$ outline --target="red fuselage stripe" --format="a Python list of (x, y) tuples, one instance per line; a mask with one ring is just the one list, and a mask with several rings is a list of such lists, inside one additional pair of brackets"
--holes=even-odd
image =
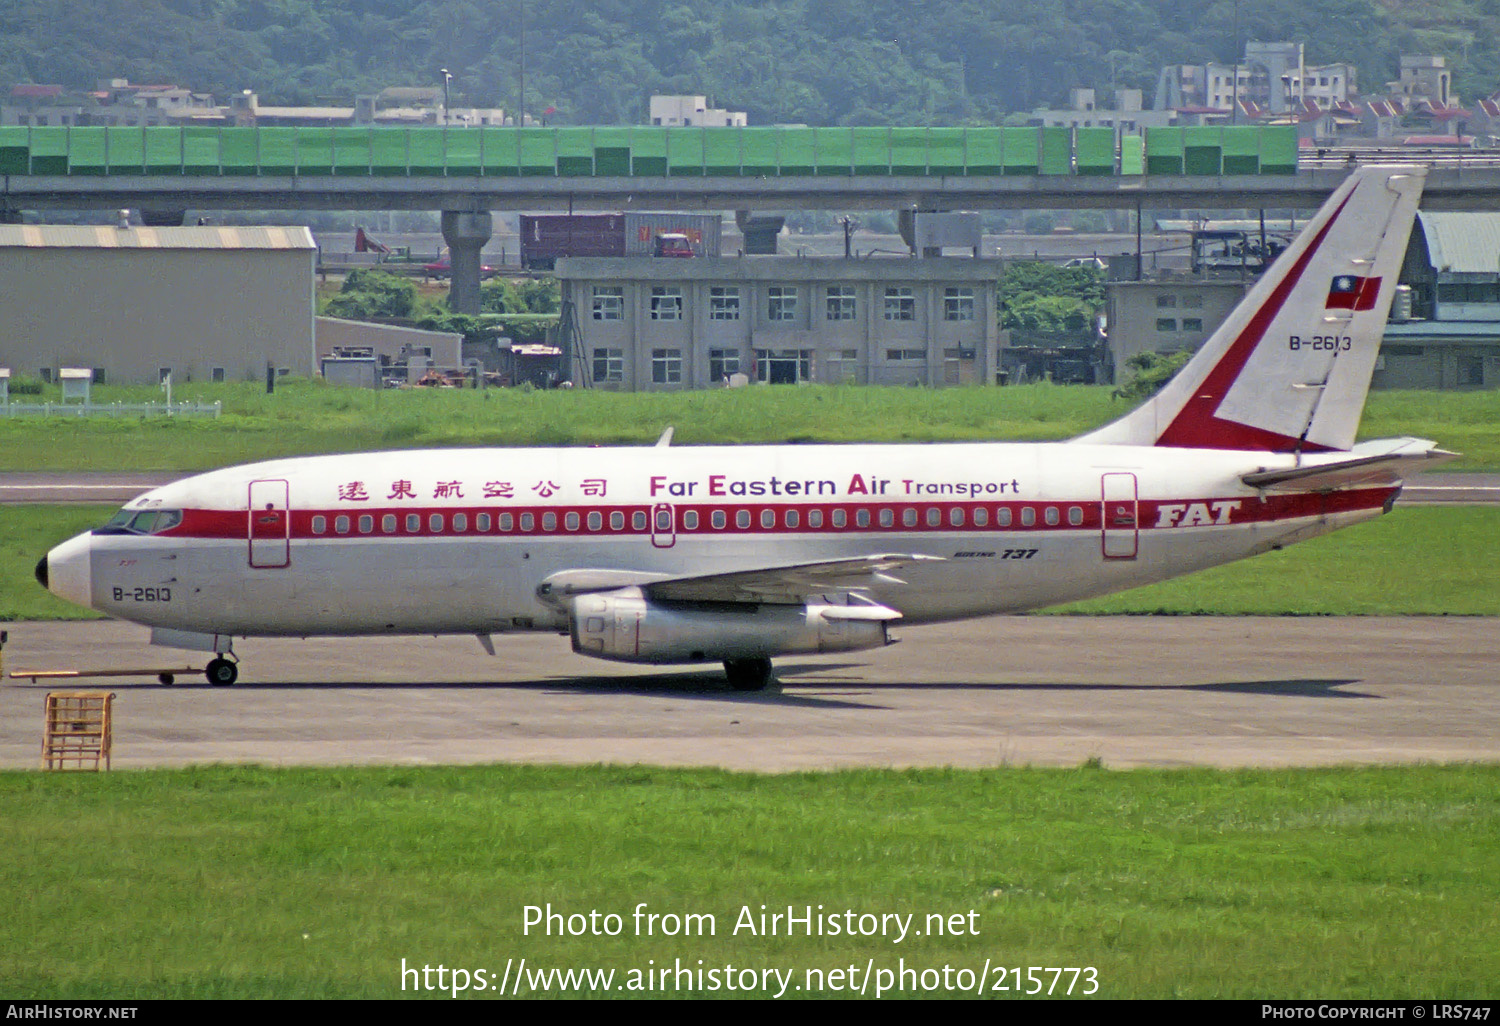
[[(653, 512), (662, 504), (590, 506), (340, 508), (292, 511), (288, 533), (291, 539), (478, 537), (600, 537), (672, 534), (692, 536), (787, 535), (1096, 531), (1106, 526), (1104, 507), (1098, 498), (1071, 501), (949, 502), (870, 501), (808, 504), (672, 504), (673, 525), (658, 529)], [(1107, 527), (1120, 530), (1259, 523), (1379, 508), (1399, 490), (1394, 486), (1331, 492), (1209, 498), (1142, 500), (1134, 504), (1114, 500)], [(245, 540), (248, 531), (246, 510), (188, 509), (179, 524), (162, 537)], [(256, 539), (271, 540), (261, 527)]]

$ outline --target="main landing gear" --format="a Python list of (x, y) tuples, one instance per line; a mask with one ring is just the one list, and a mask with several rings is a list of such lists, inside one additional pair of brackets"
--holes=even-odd
[(226, 658), (220, 654), (208, 663), (205, 670), (205, 674), (209, 683), (214, 686), (230, 686), (236, 682), (238, 674), (237, 663)]
[(727, 678), (732, 689), (745, 692), (766, 690), (774, 678), (770, 658), (727, 659), (724, 664)]

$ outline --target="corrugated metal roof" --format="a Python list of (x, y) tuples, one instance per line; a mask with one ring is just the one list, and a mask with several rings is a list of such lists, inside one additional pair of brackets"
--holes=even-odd
[(1422, 212), (1417, 215), (1425, 236), (1433, 268), (1439, 272), (1500, 274), (1500, 213)]
[(316, 245), (309, 229), (304, 226), (271, 227), (209, 226), (152, 228), (138, 227), (39, 225), (0, 225), (0, 248), (82, 248), (306, 250), (316, 249)]

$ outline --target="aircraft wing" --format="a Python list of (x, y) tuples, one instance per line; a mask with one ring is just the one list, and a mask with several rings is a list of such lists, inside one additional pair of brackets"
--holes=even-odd
[(1428, 470), (1457, 458), (1459, 454), (1440, 449), (1430, 440), (1411, 438), (1377, 440), (1357, 445), (1350, 452), (1332, 460), (1310, 461), (1297, 467), (1257, 471), (1241, 477), (1248, 486), (1269, 490), (1330, 490), (1340, 488), (1394, 484), (1408, 474)]
[(920, 562), (941, 561), (942, 557), (913, 554), (893, 554), (889, 553), (729, 572), (662, 579), (644, 585), (643, 590), (650, 598), (672, 601), (767, 602), (797, 602), (809, 595), (871, 586), (874, 582), (905, 583), (890, 573)]
[(577, 595), (614, 591), (621, 588), (638, 587), (647, 597), (660, 600), (753, 603), (796, 603), (811, 595), (869, 587), (875, 583), (905, 583), (890, 573), (914, 563), (943, 560), (935, 556), (889, 553), (699, 575), (676, 576), (640, 571), (579, 569), (561, 571), (548, 577), (537, 591), (538, 598), (560, 608)]

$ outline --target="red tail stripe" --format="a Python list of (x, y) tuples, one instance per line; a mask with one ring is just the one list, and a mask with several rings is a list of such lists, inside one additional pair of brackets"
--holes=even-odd
[[(1284, 451), (1297, 447), (1300, 439), (1217, 418), (1218, 408), (1275, 319), (1334, 224), (1354, 195), (1352, 190), (1330, 217), (1289, 272), (1278, 284), (1269, 299), (1255, 313), (1240, 334), (1156, 441), (1156, 446)], [(1326, 447), (1313, 444), (1302, 444), (1303, 451), (1326, 451)]]

